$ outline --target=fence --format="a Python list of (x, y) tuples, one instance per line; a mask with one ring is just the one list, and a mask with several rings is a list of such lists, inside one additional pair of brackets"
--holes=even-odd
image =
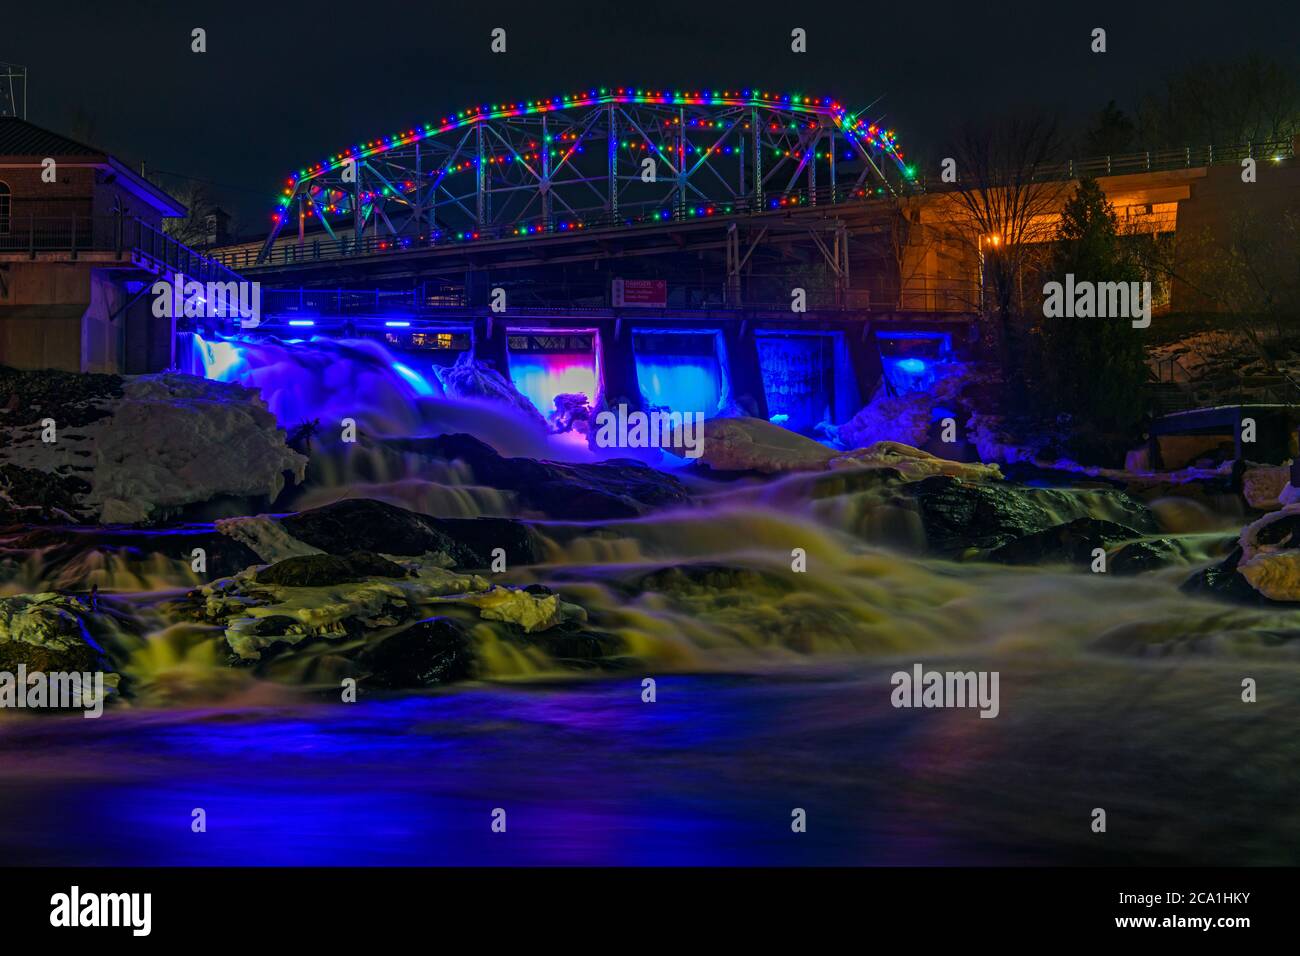
[(0, 220), (0, 253), (25, 254), (34, 259), (39, 254), (64, 253), (74, 260), (82, 253), (111, 253), (120, 260), (141, 260), (156, 271), (182, 273), (187, 277), (203, 282), (242, 281), (240, 276), (222, 263), (201, 254), (140, 219), (123, 216), (42, 216), (11, 214)]

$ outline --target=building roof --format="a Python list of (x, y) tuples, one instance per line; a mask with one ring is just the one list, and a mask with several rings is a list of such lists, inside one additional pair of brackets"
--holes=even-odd
[(134, 172), (107, 152), (76, 141), (17, 117), (0, 117), (0, 167), (4, 166), (7, 159), (78, 158), (111, 171), (112, 178), (118, 180), (124, 187), (156, 209), (165, 217), (184, 217), (187, 213), (186, 207), (163, 190)]
[(96, 149), (43, 128), (17, 117), (0, 117), (0, 156), (70, 156), (107, 157), (105, 151)]

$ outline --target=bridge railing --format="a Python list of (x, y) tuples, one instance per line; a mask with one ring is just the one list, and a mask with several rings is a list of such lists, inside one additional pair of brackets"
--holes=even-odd
[[(1239, 165), (1242, 159), (1251, 158), (1259, 162), (1279, 162), (1295, 157), (1295, 141), (1264, 141), (1233, 146), (1189, 146), (1074, 159), (1035, 167), (1030, 178), (1036, 181), (1065, 181), (1085, 177), (1095, 178), (1221, 165)], [(952, 189), (960, 187), (950, 183), (942, 183), (937, 176), (932, 179), (921, 177), (922, 184), (936, 189)]]
[(153, 226), (137, 218), (124, 216), (39, 216), (18, 214), (0, 219), (0, 253), (25, 254), (34, 259), (39, 254), (64, 254), (74, 261), (81, 253), (111, 253), (118, 259), (140, 260), (157, 272), (176, 272), (199, 281), (240, 281), (241, 277), (224, 264), (194, 250)]
[(599, 230), (653, 227), (673, 223), (688, 223), (741, 215), (755, 215), (862, 201), (871, 196), (882, 195), (878, 190), (841, 184), (764, 195), (761, 200), (753, 198), (712, 202), (699, 200), (684, 204), (629, 204), (616, 215), (611, 212), (584, 213), (581, 217), (557, 214), (549, 224), (533, 221), (501, 225), (485, 225), (459, 230), (437, 229), (423, 234), (397, 235), (375, 232), (364, 233), (358, 238), (345, 231), (334, 237), (323, 231), (312, 232), (300, 240), (293, 238), (279, 239), (263, 259), (261, 245), (211, 253), (231, 269), (246, 270), (261, 267), (280, 267), (349, 258), (383, 255), (427, 248), (442, 248), (488, 241), (524, 241), (543, 235), (559, 236), (582, 234)]
[[(482, 311), (460, 289), (418, 288), (406, 289), (262, 289), (262, 313), (270, 321), (299, 319), (396, 321), (419, 318), (438, 319)], [(969, 292), (947, 287), (920, 295), (880, 298), (867, 289), (807, 289), (803, 304), (808, 312), (821, 313), (839, 311), (889, 313), (897, 312), (954, 313), (970, 314), (973, 310)], [(618, 307), (620, 314), (633, 315), (718, 313), (750, 311), (781, 312), (797, 322), (801, 313), (792, 311), (792, 298), (767, 291), (730, 299), (724, 283), (672, 283), (664, 305), (647, 308), (628, 306)], [(615, 309), (610, 289), (548, 284), (512, 288), (507, 291), (510, 314), (607, 313)]]

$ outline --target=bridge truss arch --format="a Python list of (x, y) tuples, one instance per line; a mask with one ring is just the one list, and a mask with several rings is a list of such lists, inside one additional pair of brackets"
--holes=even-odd
[(423, 126), (352, 146), (287, 178), (259, 259), (264, 261), (286, 227), (336, 243), (343, 255), (490, 239), (505, 239), (770, 211), (784, 207), (848, 202), (899, 191), (913, 176), (892, 133), (848, 111), (833, 99), (753, 90), (691, 92), (606, 88), (549, 99), (476, 107)]

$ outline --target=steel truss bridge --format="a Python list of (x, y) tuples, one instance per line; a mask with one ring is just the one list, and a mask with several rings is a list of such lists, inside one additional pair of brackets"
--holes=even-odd
[[(426, 125), (349, 147), (289, 176), (279, 198), (272, 229), (255, 261), (269, 264), (299, 248), (311, 237), (315, 260), (431, 247), (697, 220), (853, 202), (905, 190), (913, 176), (892, 134), (831, 99), (754, 90), (677, 92), (606, 88), (554, 98), (473, 108)], [(297, 242), (281, 233), (296, 218)]]

